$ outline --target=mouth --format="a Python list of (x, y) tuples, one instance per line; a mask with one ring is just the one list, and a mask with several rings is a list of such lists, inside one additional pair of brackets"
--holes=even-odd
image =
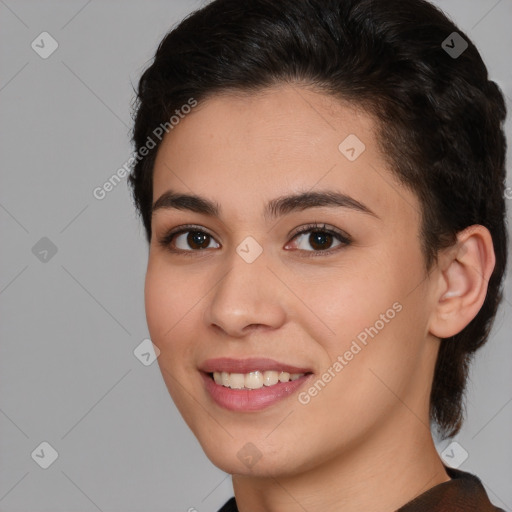
[(201, 366), (200, 370), (207, 391), (214, 402), (223, 408), (233, 411), (257, 411), (270, 406), (295, 393), (313, 374), (310, 369), (290, 365), (269, 359), (258, 358), (239, 360), (227, 358), (221, 358), (207, 361)]
[(246, 373), (213, 372), (208, 374), (216, 384), (232, 389), (245, 389), (249, 390), (260, 389), (264, 386), (269, 387), (274, 386), (279, 383), (283, 383), (297, 380), (306, 375), (306, 373), (296, 373), (290, 374), (289, 372), (268, 370), (264, 371), (257, 370)]

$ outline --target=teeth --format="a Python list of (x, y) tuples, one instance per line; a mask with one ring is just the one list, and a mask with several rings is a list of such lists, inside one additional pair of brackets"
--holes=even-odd
[(296, 380), (306, 374), (291, 374), (287, 372), (269, 371), (255, 371), (244, 374), (239, 373), (217, 372), (213, 372), (213, 377), (216, 384), (231, 388), (232, 389), (259, 389), (265, 386), (272, 386), (280, 382), (287, 382)]
[(256, 372), (251, 372), (245, 375), (244, 380), (244, 384), (246, 388), (251, 389), (258, 389), (262, 387), (263, 387), (263, 376), (261, 372), (259, 371), (254, 371)]
[(266, 386), (270, 386), (275, 385), (279, 381), (278, 376), (278, 372), (274, 371), (265, 371), (263, 374), (263, 384)]
[(279, 375), (279, 381), (282, 382), (286, 382), (290, 380), (290, 374), (287, 372), (281, 372)]
[(229, 375), (229, 387), (233, 389), (242, 389), (244, 388), (245, 380), (244, 374), (232, 373), (230, 374)]

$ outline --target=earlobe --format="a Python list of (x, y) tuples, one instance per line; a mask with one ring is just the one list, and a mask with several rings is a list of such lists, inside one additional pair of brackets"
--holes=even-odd
[(495, 264), (495, 259), (492, 238), (486, 227), (479, 225), (473, 225), (458, 233), (456, 244), (445, 251), (439, 257), (439, 277), (435, 300), (435, 304), (430, 321), (430, 333), (439, 338), (447, 338), (455, 335), (465, 328), (478, 313), (484, 302), (487, 292), (487, 285)]

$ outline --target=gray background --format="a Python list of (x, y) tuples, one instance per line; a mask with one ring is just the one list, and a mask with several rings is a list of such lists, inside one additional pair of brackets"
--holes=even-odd
[[(0, 0), (0, 142), (1, 158), (0, 221), (2, 241), (0, 276), (1, 339), (0, 352), (0, 511), (33, 511), (185, 511), (192, 507), (201, 512), (216, 510), (232, 493), (230, 478), (209, 462), (177, 412), (164, 385), (156, 363), (145, 367), (132, 352), (148, 336), (143, 305), (143, 288), (147, 251), (141, 226), (136, 219), (125, 179), (100, 202), (91, 194), (125, 163), (132, 152), (129, 137), (132, 89), (166, 31), (189, 12), (201, 6), (200, 1), (44, 1)], [(511, 276), (508, 272), (506, 299), (498, 314), (491, 341), (479, 354), (470, 381), (465, 428), (455, 439), (469, 455), (459, 468), (479, 475), (495, 504), (512, 512), (512, 449), (510, 441), (512, 414)], [(476, 43), (493, 77), (507, 94), (507, 107), (512, 110), (512, 73), (510, 65), (512, 0), (438, 0), (439, 4)], [(50, 33), (60, 46), (49, 58), (43, 60), (30, 45), (44, 30)], [(60, 454), (47, 470), (40, 468), (30, 455), (45, 440)], [(45, 236), (57, 247), (56, 255), (44, 254), (31, 248)], [(450, 441), (438, 443), (440, 453)]]

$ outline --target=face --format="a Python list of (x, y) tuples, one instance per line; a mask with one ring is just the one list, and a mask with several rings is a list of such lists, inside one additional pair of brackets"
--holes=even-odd
[[(356, 107), (312, 90), (282, 85), (258, 93), (214, 95), (199, 105), (166, 135), (159, 149), (154, 170), (152, 233), (145, 289), (146, 316), (152, 341), (160, 350), (158, 362), (172, 399), (212, 462), (228, 473), (255, 475), (290, 475), (354, 453), (355, 447), (369, 446), (378, 438), (398, 443), (402, 431), (419, 423), (416, 417), (428, 417), (428, 394), (437, 347), (428, 330), (431, 295), (420, 243), (420, 207), (417, 198), (395, 180), (378, 147), (376, 125), (370, 116)], [(203, 202), (180, 197), (185, 195), (198, 196)]]

